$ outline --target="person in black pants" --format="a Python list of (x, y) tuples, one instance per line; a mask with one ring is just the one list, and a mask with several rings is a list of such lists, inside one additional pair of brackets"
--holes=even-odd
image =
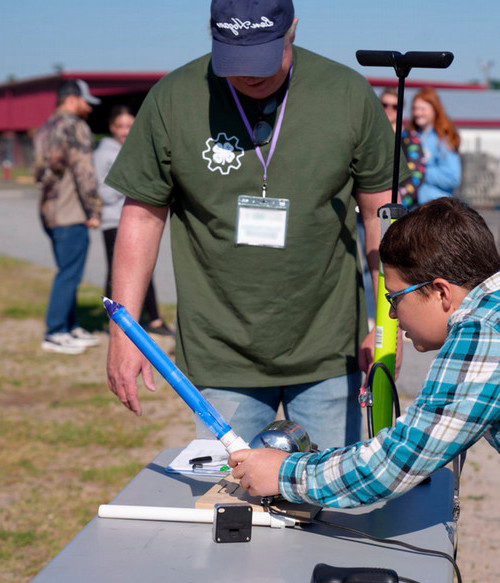
[[(112, 298), (111, 279), (111, 270), (115, 241), (122, 207), (125, 198), (123, 194), (103, 183), (134, 121), (134, 117), (131, 111), (127, 106), (119, 105), (112, 108), (109, 119), (109, 127), (112, 137), (104, 137), (100, 142), (98, 147), (94, 153), (94, 163), (98, 184), (98, 191), (103, 203), (102, 212), (102, 228), (108, 269), (105, 286), (105, 296)], [(153, 281), (151, 279), (146, 294), (143, 309), (148, 321), (144, 327), (148, 332), (168, 336), (173, 336), (173, 332), (163, 321), (159, 313)]]

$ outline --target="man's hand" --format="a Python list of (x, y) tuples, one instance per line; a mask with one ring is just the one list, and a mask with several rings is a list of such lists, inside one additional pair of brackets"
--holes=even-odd
[(279, 488), (279, 473), (282, 462), (288, 456), (287, 452), (271, 448), (253, 449), (238, 450), (230, 455), (228, 463), (233, 469), (232, 476), (240, 481), (240, 485), (243, 489), (248, 490), (251, 496), (272, 496), (280, 493)]
[(139, 416), (143, 413), (138, 399), (137, 378), (141, 374), (147, 390), (156, 391), (151, 367), (148, 361), (125, 335), (119, 330), (114, 322), (110, 322), (110, 337), (107, 366), (108, 386), (124, 405)]
[[(146, 290), (156, 262), (160, 242), (169, 207), (158, 208), (126, 198), (122, 211), (113, 254), (113, 275), (112, 280), (113, 300), (125, 306), (132, 317), (139, 320)], [(141, 409), (137, 394), (137, 377), (141, 374), (147, 390), (155, 390), (151, 366), (147, 360), (119, 328), (114, 322), (110, 322), (110, 338), (108, 356), (108, 384), (111, 391), (116, 394), (122, 403), (137, 415), (141, 415)]]
[[(374, 362), (374, 351), (375, 327), (365, 338), (360, 347), (358, 354), (358, 365), (361, 371), (368, 375), (371, 368)], [(403, 338), (401, 330), (398, 326), (396, 348), (395, 371), (394, 380), (398, 379), (399, 374), (402, 364), (402, 358), (403, 346), (402, 347)]]
[(363, 341), (360, 346), (358, 353), (358, 365), (361, 371), (367, 374), (373, 364), (374, 358), (375, 336), (375, 326), (368, 334)]
[(85, 223), (85, 224), (88, 228), (92, 228), (96, 229), (99, 228), (100, 224), (100, 219), (96, 217), (90, 217)]
[(396, 352), (395, 367), (395, 371), (394, 380), (398, 379), (402, 364), (403, 358), (403, 342), (404, 340), (402, 331), (398, 325), (397, 334)]

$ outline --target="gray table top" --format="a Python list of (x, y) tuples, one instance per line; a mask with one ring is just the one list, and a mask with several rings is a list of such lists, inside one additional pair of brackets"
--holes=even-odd
[[(118, 582), (123, 583), (208, 582), (227, 583), (256, 581), (260, 583), (295, 582), (309, 583), (315, 564), (322, 563), (336, 566), (388, 568), (393, 569), (401, 576), (421, 582), (438, 583), (453, 582), (452, 564), (442, 558), (377, 543), (359, 537), (342, 534), (339, 530), (317, 525), (281, 529), (253, 526), (251, 542), (218, 544), (212, 540), (212, 524), (182, 523), (100, 518), (96, 517), (33, 579), (33, 583), (81, 583)], [(350, 510), (323, 509), (320, 518), (383, 538), (393, 538), (418, 546), (451, 554), (453, 545), (452, 524), (453, 477), (451, 470), (443, 469), (433, 475), (431, 481), (394, 500)], [(212, 487), (216, 479), (167, 474), (164, 469), (180, 450), (167, 448), (146, 466), (111, 502), (122, 505), (181, 507), (193, 508), (196, 499)]]

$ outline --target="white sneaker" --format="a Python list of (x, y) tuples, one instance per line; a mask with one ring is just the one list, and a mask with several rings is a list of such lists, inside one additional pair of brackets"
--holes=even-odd
[(47, 335), (41, 345), (42, 350), (49, 352), (53, 352), (67, 354), (75, 355), (83, 353), (86, 349), (86, 347), (68, 333), (54, 333), (56, 334)]
[(71, 337), (83, 346), (86, 347), (97, 346), (100, 342), (99, 338), (95, 336), (86, 330), (80, 327), (78, 327), (70, 331)]

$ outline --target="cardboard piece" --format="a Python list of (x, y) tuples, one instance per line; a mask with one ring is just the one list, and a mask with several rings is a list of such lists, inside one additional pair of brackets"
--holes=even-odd
[[(217, 504), (244, 503), (250, 504), (254, 512), (265, 512), (266, 510), (261, 504), (261, 497), (251, 497), (248, 492), (239, 486), (239, 481), (230, 475), (221, 480), (196, 501), (195, 508), (202, 509), (211, 509)], [(273, 504), (278, 510), (299, 516), (306, 522), (313, 518), (321, 511), (321, 507), (311, 505), (306, 503), (300, 504), (293, 503), (280, 499)]]

